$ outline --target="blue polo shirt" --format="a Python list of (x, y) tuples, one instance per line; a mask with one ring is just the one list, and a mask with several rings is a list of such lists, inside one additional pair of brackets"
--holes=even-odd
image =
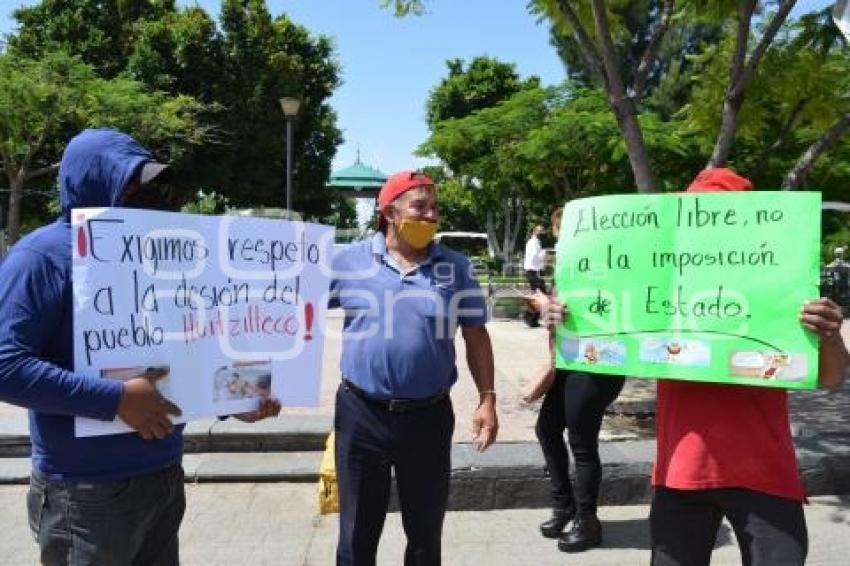
[(344, 308), (343, 346), (340, 367), (343, 377), (376, 398), (425, 398), (450, 388), (457, 380), (454, 341), (458, 326), (471, 327), (484, 325), (487, 321), (486, 304), (479, 285), (472, 273), (469, 260), (461, 254), (435, 243), (430, 245), (427, 259), (411, 272), (404, 274), (387, 250), (384, 235), (379, 233), (369, 239), (349, 245), (334, 255), (329, 308)]

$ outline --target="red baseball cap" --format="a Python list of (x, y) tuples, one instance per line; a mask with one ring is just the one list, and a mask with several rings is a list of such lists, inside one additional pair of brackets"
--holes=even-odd
[(709, 168), (700, 172), (688, 187), (686, 192), (709, 192), (732, 191), (741, 191), (752, 190), (753, 186), (752, 182), (727, 168)]
[(379, 210), (378, 223), (378, 229), (381, 230), (386, 226), (386, 220), (380, 210), (387, 205), (406, 192), (414, 188), (422, 186), (434, 186), (434, 181), (427, 175), (419, 171), (405, 170), (392, 175), (387, 179), (380, 192), (377, 201)]

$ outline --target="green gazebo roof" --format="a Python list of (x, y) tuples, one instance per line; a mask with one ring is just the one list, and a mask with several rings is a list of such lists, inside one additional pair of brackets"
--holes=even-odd
[(357, 159), (354, 165), (331, 173), (330, 181), (325, 186), (329, 188), (350, 196), (375, 196), (386, 180), (387, 176), (377, 169), (367, 166), (360, 162), (359, 153)]

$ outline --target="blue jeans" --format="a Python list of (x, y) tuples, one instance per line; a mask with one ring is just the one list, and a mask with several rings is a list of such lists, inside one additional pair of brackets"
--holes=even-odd
[(34, 470), (27, 498), (29, 522), (32, 533), (40, 548), (41, 563), (47, 566), (167, 566), (179, 564), (178, 543), (178, 531), (185, 509), (184, 475), (181, 465), (175, 465), (163, 470), (118, 481), (98, 482), (52, 481)]

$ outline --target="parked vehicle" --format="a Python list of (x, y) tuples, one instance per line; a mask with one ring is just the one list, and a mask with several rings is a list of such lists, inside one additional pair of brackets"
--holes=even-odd
[(451, 248), (463, 253), (469, 257), (475, 257), (486, 256), (491, 258), (496, 257), (489, 245), (487, 234), (478, 232), (452, 231), (446, 232), (438, 232), (434, 237), (435, 242), (444, 244)]

